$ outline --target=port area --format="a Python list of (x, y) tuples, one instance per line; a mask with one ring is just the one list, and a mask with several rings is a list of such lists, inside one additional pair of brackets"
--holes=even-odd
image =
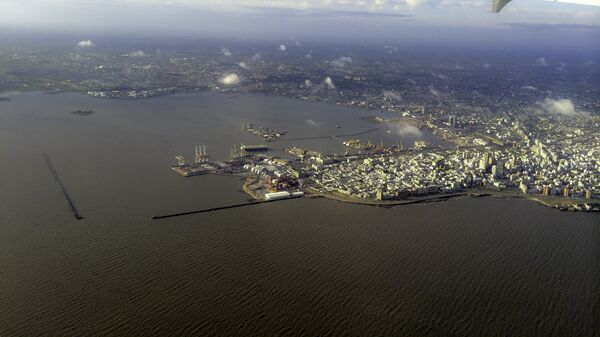
[(196, 165), (183, 165), (181, 166), (177, 165), (171, 166), (171, 169), (182, 176), (187, 177), (195, 176), (200, 175), (211, 173), (219, 173), (220, 166), (215, 165), (207, 163)]
[[(188, 165), (183, 156), (176, 156), (179, 163), (171, 168), (179, 174), (187, 177), (211, 173), (234, 174), (247, 177), (243, 190), (257, 202), (298, 196), (323, 197), (340, 201), (373, 206), (390, 206), (439, 201), (462, 196), (485, 196), (526, 199), (560, 210), (595, 212), (600, 211), (599, 195), (593, 170), (594, 162), (584, 161), (580, 171), (569, 170), (570, 161), (565, 158), (559, 159), (557, 153), (540, 151), (544, 146), (538, 141), (526, 140), (525, 146), (517, 146), (521, 140), (517, 138), (511, 147), (455, 130), (455, 126), (444, 128), (429, 121), (424, 117), (419, 119), (403, 117), (392, 119), (377, 116), (364, 119), (375, 124), (408, 124), (439, 131), (455, 146), (433, 145), (416, 139), (413, 146), (375, 144), (354, 139), (340, 139), (358, 136), (354, 134), (282, 139), (276, 143), (310, 139), (332, 138), (337, 139), (347, 148), (343, 155), (321, 153), (308, 149), (292, 146), (282, 149), (290, 155), (284, 158), (268, 155), (269, 145), (233, 145), (230, 160), (216, 163), (209, 162), (205, 147), (197, 146), (193, 164)], [(576, 177), (581, 181), (577, 184), (569, 183)], [(351, 153), (348, 148), (359, 149), (358, 153)], [(253, 125), (245, 124), (244, 129), (253, 129)], [(455, 125), (454, 120), (450, 118), (447, 125)], [(358, 133), (365, 134), (380, 127)]]
[(253, 123), (247, 122), (242, 125), (242, 130), (262, 138), (267, 141), (270, 142), (274, 141), (278, 139), (288, 132), (285, 130), (278, 130), (266, 127), (256, 127)]

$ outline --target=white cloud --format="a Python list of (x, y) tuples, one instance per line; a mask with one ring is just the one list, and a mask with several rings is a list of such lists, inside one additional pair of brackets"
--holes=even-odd
[(332, 77), (326, 77), (323, 82), (325, 86), (329, 89), (335, 89), (335, 86), (331, 78)]
[(321, 127), (322, 123), (314, 121), (315, 120), (309, 119), (305, 121), (307, 122), (307, 124), (314, 127)]
[(308, 88), (312, 87), (312, 83), (310, 79), (306, 79), (304, 82), (304, 86), (307, 88)]
[(538, 91), (539, 89), (537, 87), (529, 85), (524, 86), (520, 87), (525, 90), (534, 91)]
[(385, 45), (383, 47), (387, 52), (391, 54), (398, 51), (398, 50), (397, 46)]
[(230, 74), (226, 74), (221, 77), (220, 82), (221, 83), (226, 86), (231, 86), (239, 84), (241, 81), (241, 79), (237, 74), (233, 73), (228, 73)]
[(221, 51), (223, 55), (227, 57), (231, 57), (232, 55), (231, 51), (227, 48), (221, 48)]
[(393, 100), (398, 101), (402, 101), (402, 98), (400, 94), (392, 90), (384, 90), (383, 93), (384, 97)]
[(423, 133), (418, 127), (406, 124), (400, 124), (402, 125), (397, 125), (396, 130), (397, 134), (404, 137), (404, 136), (421, 137), (423, 136)]
[(541, 104), (542, 108), (546, 111), (550, 113), (563, 115), (572, 116), (577, 114), (574, 105), (570, 99), (559, 99), (555, 100), (555, 99), (546, 98)]
[(145, 57), (146, 55), (143, 51), (139, 50), (138, 51), (134, 51), (127, 54), (127, 56), (132, 57)]
[(492, 66), (488, 63), (484, 63), (483, 66), (485, 69), (488, 69)]
[(257, 53), (253, 55), (252, 60), (255, 61), (259, 61), (261, 59), (261, 55), (258, 53)]
[(346, 66), (348, 64), (352, 63), (353, 61), (351, 57), (344, 56), (329, 62), (335, 67), (342, 68)]
[(244, 62), (241, 62), (237, 65), (241, 68), (246, 70), (250, 70), (250, 68), (248, 64)]
[(78, 43), (77, 46), (82, 47), (93, 47), (94, 45), (94, 43), (90, 40), (83, 40)]
[(536, 65), (543, 66), (543, 67), (547, 66), (547, 62), (545, 58), (546, 57), (541, 57), (537, 59), (536, 58), (535, 63)]
[(441, 92), (433, 87), (434, 86), (429, 86), (429, 90), (430, 94), (437, 97), (441, 95)]
[(287, 48), (285, 45), (281, 44), (278, 49), (280, 49), (278, 50), (284, 52), (288, 49)]

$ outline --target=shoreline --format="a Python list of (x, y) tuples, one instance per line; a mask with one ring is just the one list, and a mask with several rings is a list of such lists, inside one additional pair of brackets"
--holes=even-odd
[[(337, 193), (315, 193), (307, 194), (307, 197), (317, 198), (321, 197), (341, 202), (377, 207), (393, 207), (414, 204), (444, 201), (454, 198), (465, 197), (475, 198), (484, 197), (490, 197), (508, 199), (520, 199), (532, 201), (543, 206), (563, 211), (576, 212), (593, 213), (600, 212), (600, 203), (581, 202), (582, 200), (577, 199), (570, 203), (563, 203), (562, 198), (554, 200), (544, 200), (538, 196), (530, 195), (524, 195), (522, 196), (508, 192), (477, 190), (469, 191), (446, 194), (437, 194), (420, 197), (386, 201), (358, 198), (344, 195)], [(588, 210), (580, 205), (587, 204), (598, 205)]]
[[(338, 192), (324, 193), (309, 189), (305, 189), (305, 198), (312, 199), (324, 198), (340, 202), (373, 207), (390, 208), (407, 205), (428, 203), (446, 201), (455, 198), (465, 197), (474, 198), (487, 197), (507, 199), (518, 199), (531, 201), (543, 206), (561, 211), (571, 212), (594, 213), (600, 212), (600, 202), (589, 202), (586, 198), (585, 200), (577, 199), (569, 200), (559, 197), (547, 197), (545, 201), (543, 196), (533, 195), (520, 195), (516, 193), (488, 190), (474, 190), (452, 193), (445, 193), (433, 194), (420, 197), (407, 198), (395, 200), (384, 200), (366, 199), (344, 195)], [(247, 177), (243, 185), (243, 191), (255, 201), (263, 201), (259, 194), (251, 186), (259, 182), (259, 177)], [(587, 209), (581, 205), (586, 204), (594, 205), (593, 208)]]
[[(546, 196), (539, 194), (523, 194), (512, 191), (478, 190), (469, 190), (448, 194), (436, 194), (419, 197), (413, 197), (395, 200), (386, 200), (366, 199), (343, 195), (335, 192), (331, 193), (323, 193), (305, 190), (308, 198), (323, 197), (333, 200), (350, 203), (381, 207), (390, 207), (411, 204), (442, 201), (457, 197), (466, 196), (474, 197), (487, 196), (506, 198), (514, 198), (530, 200), (544, 206), (557, 209), (562, 211), (583, 212), (589, 213), (600, 212), (600, 199), (565, 198), (558, 196)], [(191, 92), (171, 92), (155, 97), (161, 97), (181, 95), (225, 95), (234, 98), (240, 95), (258, 95), (254, 93), (243, 92), (237, 93), (207, 90)], [(55, 94), (72, 93), (79, 94), (93, 98), (98, 98), (81, 91), (46, 90), (46, 91), (33, 90), (29, 91), (6, 91), (2, 93), (10, 97), (0, 97), (0, 101), (11, 101), (10, 96), (28, 93)], [(387, 121), (376, 121), (377, 116), (367, 116), (360, 118), (373, 124), (402, 123), (423, 126), (423, 121), (413, 118), (403, 117), (391, 119)], [(262, 200), (259, 194), (251, 185), (258, 183), (258, 178), (247, 178), (241, 189), (254, 200)], [(307, 102), (293, 97), (276, 95), (258, 94), (273, 97), (278, 97)], [(88, 115), (94, 112), (90, 111), (75, 111), (70, 113), (80, 115)], [(372, 110), (354, 106), (347, 107), (368, 112), (374, 112)], [(333, 104), (327, 101), (311, 100), (309, 102), (325, 104)], [(127, 100), (129, 99), (108, 97), (102, 99), (113, 100)], [(153, 97), (146, 97), (140, 99), (149, 99)], [(85, 114), (80, 114), (76, 112), (85, 112)]]

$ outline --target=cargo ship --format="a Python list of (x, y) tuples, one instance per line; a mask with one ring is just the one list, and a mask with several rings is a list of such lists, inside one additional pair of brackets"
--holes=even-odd
[(250, 152), (257, 152), (266, 151), (269, 149), (267, 145), (242, 145), (241, 148), (243, 151)]

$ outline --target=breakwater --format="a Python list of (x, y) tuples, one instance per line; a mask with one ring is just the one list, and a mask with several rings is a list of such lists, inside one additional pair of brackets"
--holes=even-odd
[(61, 180), (57, 172), (52, 164), (48, 155), (43, 151), (42, 156), (46, 163), (49, 170), (53, 176), (60, 189), (62, 193), (66, 199), (69, 206), (74, 216), (78, 220), (84, 219), (83, 218), (76, 207), (73, 201)]

